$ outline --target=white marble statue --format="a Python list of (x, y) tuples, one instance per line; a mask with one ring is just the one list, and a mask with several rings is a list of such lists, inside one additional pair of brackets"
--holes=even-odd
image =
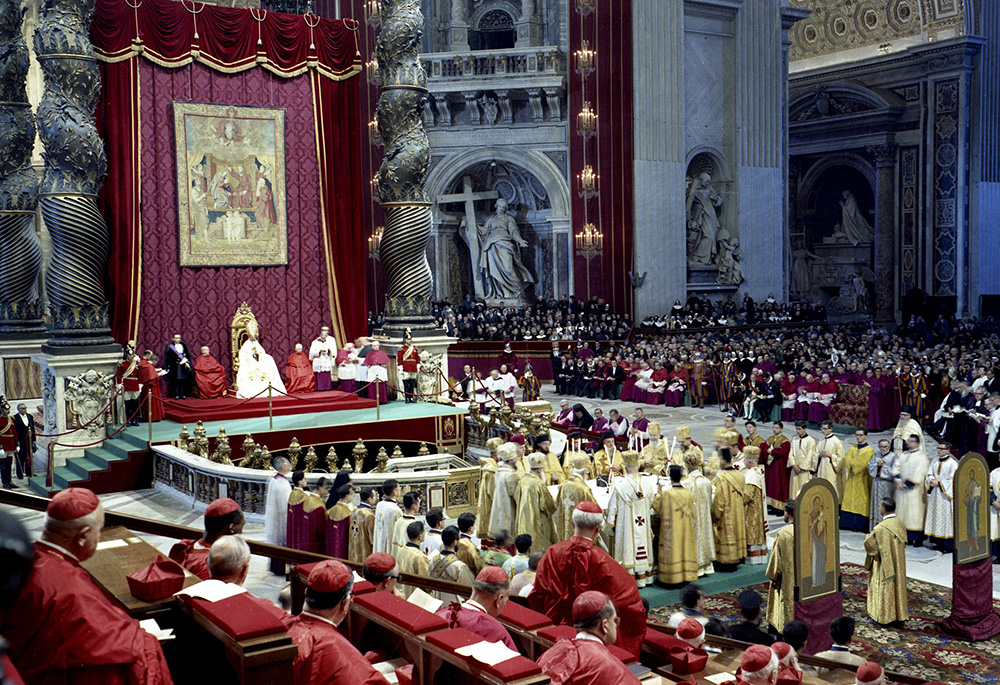
[(733, 239), (727, 230), (723, 228), (719, 232), (718, 253), (716, 263), (719, 270), (716, 282), (733, 285), (738, 285), (743, 282), (744, 276), (739, 262), (742, 258), (742, 252), (738, 239)]
[(246, 326), (248, 337), (239, 350), (239, 368), (236, 381), (238, 398), (248, 398), (256, 396), (263, 392), (260, 397), (266, 397), (266, 393), (269, 383), (275, 392), (285, 392), (286, 389), (273, 357), (265, 352), (258, 340), (259, 331), (256, 321), (250, 320)]
[(687, 197), (686, 210), (688, 234), (688, 262), (693, 265), (709, 265), (714, 262), (718, 249), (718, 236), (720, 225), (717, 209), (722, 206), (722, 199), (711, 186), (711, 177), (706, 171), (691, 179)]
[(801, 246), (792, 252), (791, 281), (791, 290), (800, 295), (808, 293), (811, 287), (811, 262), (814, 260), (820, 260), (822, 259), (808, 250)]
[(487, 218), (483, 226), (478, 227), (478, 238), (480, 242), (478, 271), (483, 280), (483, 292), (487, 298), (518, 301), (522, 299), (525, 286), (536, 281), (521, 261), (519, 247), (527, 247), (527, 242), (522, 238), (515, 220), (507, 211), (508, 207), (507, 201), (501, 198), (496, 201), (496, 212)]
[(843, 198), (840, 202), (842, 213), (841, 229), (851, 243), (856, 245), (860, 242), (871, 242), (874, 238), (874, 230), (862, 213), (852, 193), (848, 190), (844, 190), (842, 194)]

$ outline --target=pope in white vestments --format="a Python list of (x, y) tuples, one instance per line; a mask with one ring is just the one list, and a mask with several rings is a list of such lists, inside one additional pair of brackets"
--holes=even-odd
[(286, 389), (280, 373), (272, 356), (266, 353), (258, 340), (258, 328), (256, 322), (250, 321), (246, 326), (248, 337), (239, 350), (239, 368), (236, 380), (238, 398), (249, 398), (257, 396), (265, 396), (269, 385), (277, 392), (285, 393)]

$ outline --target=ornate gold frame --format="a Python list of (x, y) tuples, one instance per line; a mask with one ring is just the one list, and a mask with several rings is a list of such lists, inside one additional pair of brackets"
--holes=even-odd
[(239, 368), (239, 350), (248, 337), (246, 326), (251, 321), (259, 325), (250, 307), (246, 302), (242, 302), (237, 309), (230, 326), (231, 354), (232, 365), (233, 391), (237, 390), (236, 377), (237, 379)]

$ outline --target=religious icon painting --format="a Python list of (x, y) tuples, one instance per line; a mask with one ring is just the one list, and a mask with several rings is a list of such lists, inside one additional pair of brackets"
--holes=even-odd
[(969, 452), (961, 459), (954, 478), (954, 494), (953, 505), (955, 537), (955, 564), (967, 564), (983, 560), (991, 556), (990, 529), (990, 495), (989, 468), (983, 456), (977, 453)]
[(796, 501), (794, 530), (795, 536), (795, 580), (797, 601), (806, 601), (823, 597), (840, 592), (839, 499), (837, 492), (829, 481), (821, 478), (815, 478), (802, 487)]
[(181, 267), (252, 266), (286, 265), (288, 261), (285, 180), (285, 110), (281, 108), (243, 107), (180, 101), (174, 101), (179, 230), (179, 258)]

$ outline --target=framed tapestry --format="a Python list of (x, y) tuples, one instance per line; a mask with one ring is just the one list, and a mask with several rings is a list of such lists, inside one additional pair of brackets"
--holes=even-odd
[(179, 231), (179, 258), (181, 267), (258, 266), (286, 265), (288, 261), (285, 177), (285, 110), (281, 108), (243, 107), (180, 101), (173, 101), (176, 149)]
[(821, 478), (814, 478), (802, 487), (796, 501), (794, 532), (796, 601), (807, 601), (840, 592), (839, 499), (837, 492), (829, 481)]
[(969, 452), (962, 458), (954, 477), (953, 497), (955, 540), (954, 564), (968, 564), (991, 557), (990, 504), (991, 489), (989, 477), (990, 471), (986, 461), (979, 453)]

